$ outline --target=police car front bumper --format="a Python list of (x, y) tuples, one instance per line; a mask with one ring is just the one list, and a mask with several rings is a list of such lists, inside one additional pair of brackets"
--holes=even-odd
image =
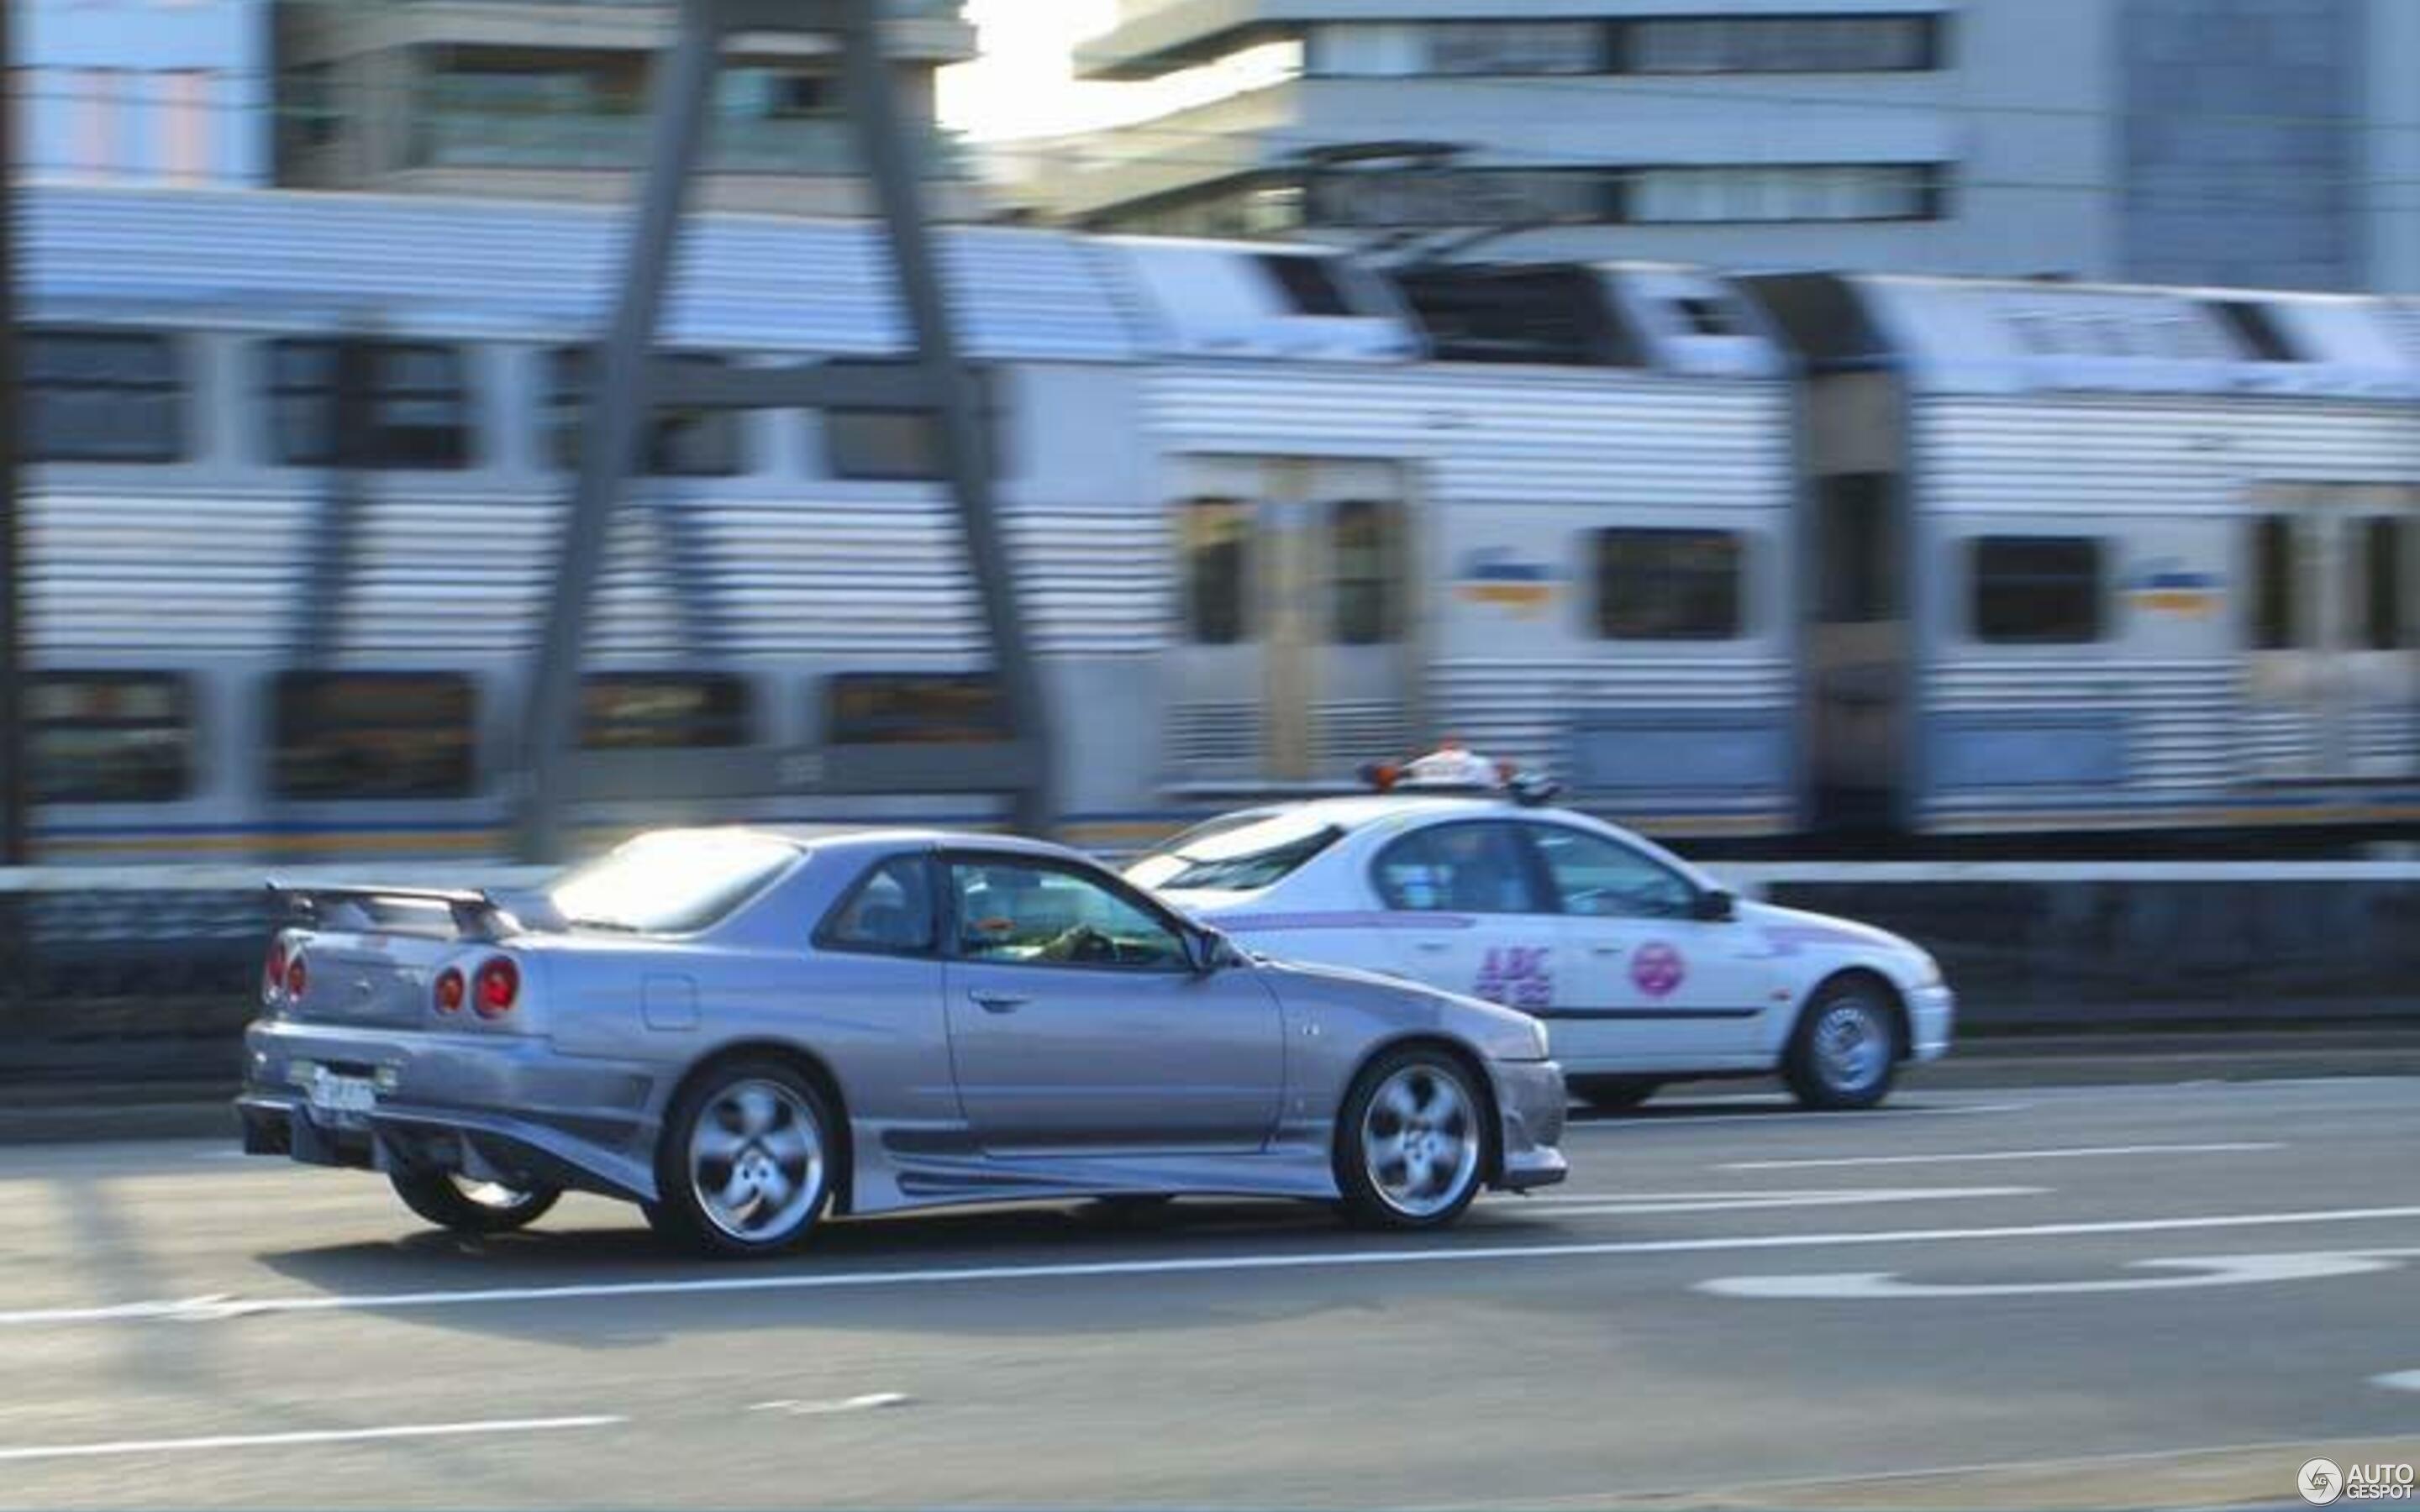
[(1954, 1040), (1956, 1018), (1956, 994), (1944, 983), (1908, 993), (1906, 1002), (1911, 1044), (1908, 1058), (1919, 1062), (1938, 1060), (1947, 1056)]

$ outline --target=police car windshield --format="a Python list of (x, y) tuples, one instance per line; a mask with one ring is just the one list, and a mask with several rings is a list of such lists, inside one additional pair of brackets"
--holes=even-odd
[(1128, 869), (1127, 877), (1142, 886), (1178, 890), (1249, 891), (1268, 887), (1287, 876), (1339, 840), (1343, 832), (1335, 825), (1298, 815), (1280, 814), (1239, 825), (1191, 832)]

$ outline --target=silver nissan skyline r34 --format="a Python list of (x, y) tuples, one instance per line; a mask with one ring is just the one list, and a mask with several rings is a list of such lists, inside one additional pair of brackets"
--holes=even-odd
[(721, 1257), (771, 1254), (798, 1242), (825, 1216), (1025, 1198), (1148, 1202), (1191, 1193), (1336, 1201), (1353, 1221), (1403, 1229), (1450, 1224), (1484, 1187), (1519, 1191), (1562, 1180), (1563, 1078), (1537, 1021), (1505, 1008), (1365, 973), (1284, 964), (1251, 956), (1078, 855), (1046, 843), (923, 832), (800, 833), (721, 828), (652, 833), (525, 896), (373, 887), (280, 889), (293, 919), (271, 943), (240, 1104), (247, 1152), (384, 1172), (414, 1212), (446, 1228), (492, 1234), (532, 1224), (571, 1189), (635, 1201), (658, 1229)]

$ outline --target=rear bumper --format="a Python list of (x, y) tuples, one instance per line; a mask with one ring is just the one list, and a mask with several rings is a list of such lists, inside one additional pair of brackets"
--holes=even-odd
[[(565, 1059), (544, 1041), (325, 1028), (262, 1022), (248, 1030), (245, 1086), (237, 1102), (247, 1153), (284, 1156), (307, 1164), (362, 1169), (458, 1171), (477, 1180), (560, 1186), (640, 1201), (655, 1200), (656, 1079), (645, 1067)], [(298, 1062), (378, 1080), (380, 1090), (371, 1108), (341, 1111), (315, 1105), (297, 1074)]]
[(1521, 1191), (1560, 1183), (1568, 1177), (1568, 1165), (1559, 1148), (1569, 1101), (1563, 1072), (1555, 1061), (1491, 1063), (1489, 1068), (1499, 1115), (1500, 1168), (1494, 1185), (1503, 1190)]

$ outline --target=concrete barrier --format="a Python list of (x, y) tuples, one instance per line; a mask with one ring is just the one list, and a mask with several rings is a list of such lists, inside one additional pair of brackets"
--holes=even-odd
[[(2365, 863), (1740, 864), (1716, 869), (1748, 896), (1875, 923), (1934, 950), (1962, 995), (1966, 1035), (2154, 1030), (2420, 1027), (2420, 862)], [(55, 1078), (191, 1082), (234, 1076), (239, 1030), (253, 1012), (271, 910), (259, 869), (143, 867), (0, 871), (0, 1081)], [(505, 866), (368, 866), (281, 872), (294, 883), (360, 881), (508, 888), (529, 886), (537, 874)]]

